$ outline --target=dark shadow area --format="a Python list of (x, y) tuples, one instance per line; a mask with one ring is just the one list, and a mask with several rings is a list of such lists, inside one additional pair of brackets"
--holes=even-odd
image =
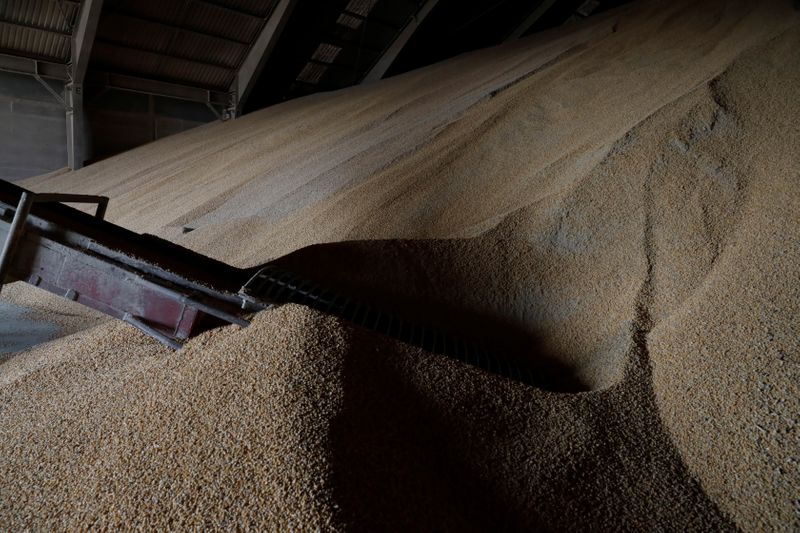
[[(591, 390), (591, 385), (580, 380), (575, 369), (564, 362), (566, 358), (552, 351), (535, 331), (516, 320), (513, 292), (520, 287), (502, 271), (480, 272), (477, 261), (466, 280), (457, 270), (448, 268), (477, 243), (471, 240), (445, 241), (362, 241), (310, 246), (269, 264), (304, 280), (293, 282), (301, 291), (315, 285), (325, 286), (325, 302), (335, 301), (336, 312), (331, 312), (329, 304), (317, 305), (301, 298), (292, 300), (338, 316), (430, 352), (444, 354), (496, 373), (546, 390), (571, 393)], [(335, 298), (347, 297), (345, 304)]]
[(343, 372), (344, 406), (331, 427), (334, 500), (339, 504), (342, 522), (355, 531), (394, 530), (519, 531), (614, 530), (625, 524), (648, 529), (670, 527), (683, 530), (736, 530), (688, 472), (659, 420), (646, 355), (634, 354), (624, 385), (598, 395), (531, 395), (531, 389), (502, 380), (489, 380), (465, 373), (454, 374), (439, 364), (409, 363), (407, 353), (378, 357), (373, 347), (380, 346), (382, 354), (392, 349), (369, 332), (353, 330)]

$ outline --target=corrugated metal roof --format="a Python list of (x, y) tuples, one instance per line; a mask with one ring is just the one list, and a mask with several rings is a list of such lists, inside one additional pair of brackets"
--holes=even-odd
[(256, 39), (263, 25), (263, 20), (247, 15), (205, 4), (200, 4), (186, 13), (185, 24), (189, 27), (196, 28), (209, 33), (234, 39), (239, 41), (252, 42)]
[(374, 7), (378, 0), (350, 0), (346, 7), (346, 11), (357, 14), (363, 16), (367, 16)]
[(266, 18), (270, 15), (277, 4), (279, 0), (201, 0), (204, 2), (210, 4), (216, 4), (228, 7), (258, 16)]
[(327, 67), (326, 66), (313, 63), (307, 63), (296, 79), (304, 83), (317, 85), (327, 71)]
[[(259, 17), (249, 14), (237, 12), (234, 8), (227, 6), (228, 2), (217, 2), (209, 3), (205, 0), (107, 0), (104, 5), (104, 13), (124, 14), (210, 34), (246, 43), (253, 42), (267, 17)], [(265, 11), (269, 14), (277, 0), (259, 0)]]
[(226, 67), (234, 72), (249, 51), (249, 46), (231, 42), (211, 39), (200, 35), (188, 33), (179, 33), (172, 42), (171, 53), (186, 56), (192, 56), (199, 61)]
[(0, 47), (4, 52), (27, 57), (65, 62), (69, 60), (71, 40), (70, 36), (79, 11), (79, 4), (63, 2), (56, 0), (1, 0), (0, 5)]
[(194, 32), (180, 28), (141, 20), (131, 19), (123, 15), (110, 14), (104, 18), (96, 36), (97, 42), (113, 44), (150, 52), (181, 56), (200, 62), (212, 63), (232, 69), (236, 69), (247, 53), (248, 45)]
[[(140, 76), (191, 84), (200, 87), (226, 90), (233, 81), (235, 74), (277, 3), (277, 0), (106, 0), (98, 29), (97, 40), (91, 63), (108, 71), (130, 73)], [(148, 59), (134, 57), (136, 53), (144, 54)], [(152, 60), (153, 55), (160, 57), (159, 61)], [(111, 54), (110, 47), (117, 51)]]
[(230, 70), (212, 65), (205, 64), (186, 58), (172, 57), (140, 50), (136, 50), (102, 42), (96, 42), (93, 51), (93, 63), (102, 70), (174, 82), (211, 89), (219, 87), (227, 87), (232, 80), (233, 74)]
[(320, 61), (328, 63), (332, 63), (336, 58), (343, 48), (333, 45), (326, 43), (321, 43), (317, 48), (313, 54), (312, 57), (313, 60)]
[[(327, 29), (327, 34), (320, 36), (321, 42), (298, 75), (295, 81), (300, 83), (293, 86), (289, 91), (297, 90), (296, 94), (306, 94), (310, 91), (319, 90), (328, 90), (351, 85), (358, 81), (391, 43), (399, 31), (415, 13), (418, 5), (417, 1), (397, 2), (390, 0), (349, 0), (336, 19), (336, 23)], [(375, 18), (375, 12), (390, 3), (394, 9), (386, 10), (382, 18)]]
[(358, 29), (362, 23), (362, 19), (349, 14), (343, 13), (338, 16), (337, 23), (347, 27), (351, 29)]

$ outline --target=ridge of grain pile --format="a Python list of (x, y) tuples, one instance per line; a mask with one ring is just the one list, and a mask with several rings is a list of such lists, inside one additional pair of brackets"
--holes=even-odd
[[(175, 354), (121, 323), (106, 322), (9, 358), (0, 367), (0, 529), (38, 529), (102, 527), (268, 529), (548, 529), (797, 530), (800, 526), (800, 449), (796, 423), (800, 402), (800, 17), (788, 0), (642, 2), (579, 24), (457, 58), (373, 85), (308, 97), (159, 141), (69, 174), (30, 179), (30, 188), (109, 195), (109, 219), (135, 230), (160, 234), (242, 267), (278, 258), (289, 266), (396, 305), (447, 318), (453, 327), (477, 332), (490, 340), (527, 339), (527, 358), (572, 374), (582, 392), (547, 391), (521, 385), (293, 305), (259, 314), (248, 329), (229, 327), (202, 335)], [(197, 229), (181, 237), (182, 225)]]

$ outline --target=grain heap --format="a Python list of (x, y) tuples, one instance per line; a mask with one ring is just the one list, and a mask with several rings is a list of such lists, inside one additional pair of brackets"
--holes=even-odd
[(524, 386), (390, 340), (295, 305), (263, 313), (245, 330), (232, 327), (204, 334), (175, 355), (122, 324), (106, 322), (10, 358), (0, 366), (0, 526), (4, 529), (103, 526), (188, 527), (296, 529), (395, 528), (596, 528), (796, 530), (800, 525), (800, 464), (796, 417), (800, 409), (800, 125), (800, 17), (787, 0), (644, 2), (570, 28), (462, 57), (377, 84), (294, 101), (227, 123), (207, 126), (134, 150), (72, 174), (29, 180), (28, 187), (110, 195), (110, 219), (136, 230), (158, 233), (205, 253), (245, 267), (283, 256), (281, 262), (389, 304), (439, 316), (498, 343), (513, 339), (532, 359), (570, 373), (582, 392), (547, 391)]

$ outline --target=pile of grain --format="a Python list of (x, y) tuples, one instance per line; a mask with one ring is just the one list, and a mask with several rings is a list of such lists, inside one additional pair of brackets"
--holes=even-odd
[[(693, 1), (640, 3), (579, 26), (454, 59), (383, 83), (295, 101), (221, 125), (204, 127), (146, 146), (72, 174), (31, 180), (29, 187), (110, 195), (112, 219), (137, 230), (160, 233), (213, 256), (247, 266), (294, 252), (280, 261), (392, 307), (410, 309), (505, 346), (555, 374), (568, 373), (584, 393), (538, 390), (414, 349), (294, 305), (262, 314), (246, 329), (228, 328), (199, 337), (175, 355), (121, 324), (108, 323), (10, 358), (0, 368), (1, 525), (6, 528), (117, 525), (133, 520), (151, 527), (379, 528), (422, 525), (449, 529), (542, 528), (796, 529), (800, 524), (797, 414), (800, 410), (800, 57), (800, 18), (788, 1)], [(183, 225), (196, 230), (179, 238)]]

